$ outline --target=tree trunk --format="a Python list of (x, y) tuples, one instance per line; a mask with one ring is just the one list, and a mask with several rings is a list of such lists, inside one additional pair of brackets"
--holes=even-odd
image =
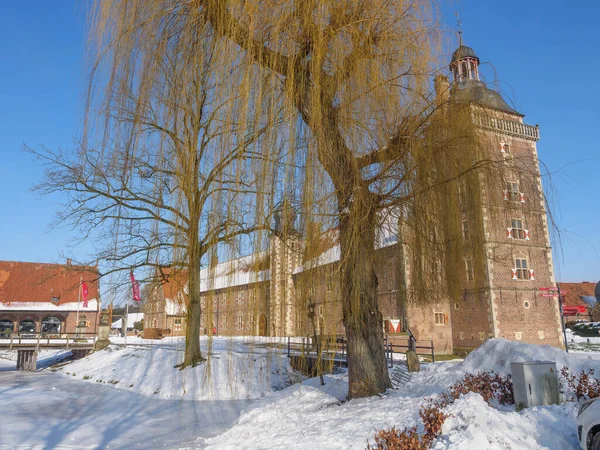
[(201, 253), (198, 241), (198, 235), (199, 213), (190, 213), (190, 223), (188, 237), (188, 280), (189, 302), (187, 306), (186, 340), (184, 360), (181, 366), (182, 369), (189, 366), (194, 366), (204, 361), (200, 347), (201, 307), (200, 282), (200, 267), (202, 254)]
[(340, 233), (341, 262), (340, 266), (343, 320), (346, 332), (349, 375), (349, 398), (367, 397), (381, 393), (392, 387), (387, 368), (385, 354), (382, 318), (378, 308), (377, 289), (378, 282), (375, 270), (375, 242), (376, 214), (374, 206), (374, 196), (368, 192), (364, 193), (364, 199), (356, 198), (356, 192), (348, 214), (341, 212)]

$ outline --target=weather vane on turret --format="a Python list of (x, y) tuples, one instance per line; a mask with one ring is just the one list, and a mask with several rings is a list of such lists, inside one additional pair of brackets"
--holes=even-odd
[(457, 19), (456, 20), (456, 25), (458, 29), (459, 41), (459, 47), (462, 46), (462, 21), (458, 12), (456, 10), (455, 14)]

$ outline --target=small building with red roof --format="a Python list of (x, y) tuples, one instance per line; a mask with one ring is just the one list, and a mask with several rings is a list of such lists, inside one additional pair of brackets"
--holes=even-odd
[(99, 274), (97, 266), (73, 265), (70, 259), (66, 264), (59, 264), (32, 262), (0, 261), (0, 337), (6, 337), (14, 333), (35, 333), (59, 335), (76, 332), (77, 320), (79, 320), (79, 333), (96, 333), (100, 308), (99, 283)]
[(558, 283), (561, 289), (563, 304), (563, 310), (565, 311), (565, 315), (570, 312), (574, 312), (578, 309), (577, 313), (573, 315), (572, 320), (579, 319), (591, 320), (592, 311), (594, 305), (583, 301), (582, 297), (587, 297), (591, 299), (594, 297), (596, 283), (594, 282), (582, 281), (584, 282), (562, 282)]

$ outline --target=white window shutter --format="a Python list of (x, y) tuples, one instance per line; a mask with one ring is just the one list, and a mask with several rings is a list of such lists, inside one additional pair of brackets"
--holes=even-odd
[(509, 198), (508, 194), (508, 190), (503, 190), (503, 198), (504, 200), (508, 200)]
[(506, 238), (511, 239), (513, 238), (513, 229), (511, 228), (506, 228)]
[(530, 269), (529, 272), (530, 276), (530, 280), (535, 280), (534, 274), (534, 270)]
[(519, 193), (519, 199), (520, 203), (525, 203), (525, 194), (523, 193)]
[(512, 278), (513, 280), (517, 280), (518, 278), (517, 273), (517, 269), (515, 268), (513, 268), (511, 269), (512, 273)]
[(530, 240), (530, 231), (527, 229), (524, 230), (525, 236), (525, 240)]

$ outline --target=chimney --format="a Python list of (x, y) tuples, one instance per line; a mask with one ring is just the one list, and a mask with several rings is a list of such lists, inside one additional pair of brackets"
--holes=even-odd
[(67, 258), (66, 264), (67, 268), (71, 268), (72, 264), (72, 260), (71, 258)]
[(434, 84), (436, 95), (436, 104), (438, 107), (446, 103), (449, 99), (450, 89), (450, 85), (448, 77), (440, 74), (434, 78)]

